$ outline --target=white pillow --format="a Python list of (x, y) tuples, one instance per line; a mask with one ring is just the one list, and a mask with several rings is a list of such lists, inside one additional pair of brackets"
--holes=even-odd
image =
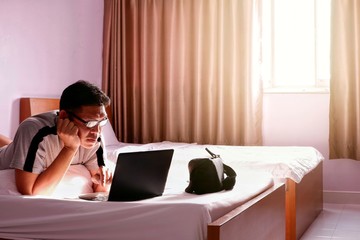
[(68, 170), (64, 177), (57, 187), (52, 196), (56, 197), (65, 198), (77, 198), (80, 194), (93, 192), (91, 177), (90, 173), (87, 168), (83, 165), (79, 164), (81, 165), (71, 165)]
[(119, 142), (116, 136), (111, 124), (109, 123), (107, 123), (102, 129), (102, 135), (104, 139), (105, 145), (105, 146), (114, 145), (118, 144)]
[[(90, 173), (84, 165), (71, 165), (69, 169), (60, 183), (52, 195), (53, 197), (57, 197), (64, 198), (64, 197), (71, 198), (77, 198), (81, 194), (86, 193), (93, 192), (91, 177)], [(0, 195), (22, 195), (18, 191), (16, 186), (15, 179), (15, 170), (13, 169), (0, 170)]]

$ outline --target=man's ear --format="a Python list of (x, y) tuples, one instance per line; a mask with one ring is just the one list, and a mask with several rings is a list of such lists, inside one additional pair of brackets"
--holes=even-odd
[(59, 118), (62, 119), (68, 118), (68, 115), (66, 111), (64, 110), (60, 110), (59, 114)]

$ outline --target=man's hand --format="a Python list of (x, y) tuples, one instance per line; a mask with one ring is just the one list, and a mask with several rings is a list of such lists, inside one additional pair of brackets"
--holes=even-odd
[(79, 148), (80, 144), (80, 139), (78, 135), (78, 131), (79, 131), (78, 127), (71, 121), (67, 118), (67, 113), (63, 110), (59, 113), (59, 118), (57, 122), (57, 134), (64, 144), (64, 147), (68, 148), (75, 151)]
[(110, 169), (104, 166), (100, 166), (97, 172), (92, 173), (92, 178), (91, 178), (93, 182), (96, 186), (94, 187), (94, 191), (99, 192), (109, 191), (108, 190), (108, 189), (112, 181), (113, 175), (112, 177), (112, 173)]

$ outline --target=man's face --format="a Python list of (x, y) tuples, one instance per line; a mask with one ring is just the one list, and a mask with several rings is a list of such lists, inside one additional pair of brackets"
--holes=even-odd
[(72, 119), (79, 129), (78, 134), (81, 142), (81, 146), (88, 149), (94, 147), (100, 135), (101, 131), (101, 124), (96, 124), (94, 127), (88, 128), (84, 122), (95, 121), (99, 122), (107, 118), (107, 115), (104, 106), (83, 106), (75, 112), (76, 116)]

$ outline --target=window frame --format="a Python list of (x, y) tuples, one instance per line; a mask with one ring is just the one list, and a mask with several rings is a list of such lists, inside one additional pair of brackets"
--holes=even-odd
[[(314, 45), (313, 53), (314, 57), (314, 67), (312, 84), (310, 85), (293, 84), (285, 85), (278, 85), (274, 75), (275, 73), (275, 63), (274, 59), (275, 55), (275, 22), (274, 17), (275, 1), (277, 0), (261, 0), (259, 5), (260, 25), (260, 73), (263, 83), (263, 89), (264, 93), (329, 93), (330, 87), (330, 30), (329, 28), (327, 33), (329, 38), (328, 47), (328, 66), (326, 67), (329, 73), (324, 75), (328, 75), (328, 79), (322, 77), (321, 79), (318, 74), (319, 68), (319, 62), (318, 53), (319, 49), (318, 44), (320, 34), (316, 31), (319, 26), (318, 11), (322, 10), (319, 5), (319, 1), (328, 1), (329, 6), (327, 7), (331, 7), (331, 0), (313, 0), (314, 2), (313, 31), (314, 37), (313, 41)], [(264, 2), (265, 1), (270, 5), (270, 11), (271, 11), (267, 17), (270, 17), (270, 21), (269, 29), (267, 31), (270, 36), (266, 36), (270, 39), (270, 43), (267, 43), (268, 51), (271, 54), (268, 56), (268, 62), (269, 66), (265, 66), (264, 61), (264, 53), (265, 43), (261, 42), (266, 40), (264, 28), (263, 12)], [(264, 70), (266, 67), (268, 70), (268, 76), (266, 80), (264, 76), (266, 74)], [(328, 26), (326, 27), (330, 28), (330, 15), (329, 14)], [(327, 59), (325, 57), (321, 60)], [(328, 10), (331, 11), (331, 8)]]

